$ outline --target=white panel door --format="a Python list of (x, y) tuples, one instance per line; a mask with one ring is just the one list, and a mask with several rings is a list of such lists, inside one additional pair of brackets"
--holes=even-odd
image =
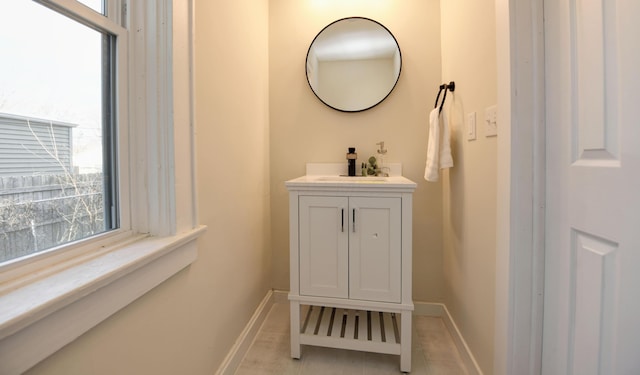
[(299, 199), (299, 229), (300, 295), (344, 298), (348, 298), (348, 266), (349, 262), (348, 235), (348, 197), (302, 196)]
[(546, 106), (547, 184), (544, 319), (542, 372), (549, 375), (566, 374), (587, 375), (640, 374), (640, 121), (638, 114), (640, 107), (640, 0), (555, 0), (545, 2)]
[(349, 216), (350, 234), (349, 241), (350, 259), (349, 272), (350, 298), (355, 299), (388, 302), (401, 302), (401, 198), (376, 198), (352, 197), (349, 201)]

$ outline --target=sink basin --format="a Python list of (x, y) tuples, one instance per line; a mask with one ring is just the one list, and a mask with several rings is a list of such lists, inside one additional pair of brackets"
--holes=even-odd
[(306, 175), (284, 182), (290, 191), (297, 190), (329, 190), (334, 191), (344, 189), (351, 191), (361, 189), (364, 191), (371, 191), (379, 189), (386, 189), (384, 191), (409, 189), (412, 191), (416, 188), (416, 184), (407, 178), (400, 176), (391, 176), (387, 177), (379, 176), (349, 176), (337, 174), (333, 175), (327, 174), (321, 175)]
[(412, 181), (406, 178), (401, 175), (401, 165), (398, 163), (389, 163), (391, 176), (346, 176), (347, 168), (346, 163), (307, 163), (307, 174), (284, 182), (289, 191), (346, 191), (348, 192), (359, 191), (367, 192), (380, 191), (387, 193), (392, 192), (413, 192), (417, 185)]
[(378, 176), (323, 176), (319, 176), (315, 179), (318, 181), (339, 182), (383, 182), (388, 180), (388, 177)]

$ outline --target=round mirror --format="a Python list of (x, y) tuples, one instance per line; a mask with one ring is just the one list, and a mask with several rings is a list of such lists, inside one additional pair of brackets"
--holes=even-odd
[(324, 103), (334, 109), (346, 112), (357, 112), (371, 108), (383, 101), (391, 93), (399, 78), (402, 64), (400, 49), (396, 39), (386, 27), (371, 19), (360, 17), (351, 17), (338, 20), (325, 27), (313, 40), (308, 51), (306, 61), (306, 73), (308, 82), (315, 95)]

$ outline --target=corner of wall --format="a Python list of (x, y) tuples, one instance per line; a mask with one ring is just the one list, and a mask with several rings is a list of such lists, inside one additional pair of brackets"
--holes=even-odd
[[(493, 0), (460, 0), (441, 3), (442, 51), (442, 82), (456, 81), (456, 92), (447, 99), (446, 108), (452, 133), (452, 147), (455, 166), (445, 176), (443, 184), (443, 265), (445, 285), (445, 303), (484, 373), (493, 373), (493, 353), (495, 282), (495, 272), (497, 181), (497, 137), (487, 137), (484, 125), (485, 108), (495, 105), (497, 101), (497, 84), (495, 18), (495, 5)], [(468, 115), (476, 112), (476, 140), (467, 140), (466, 129)]]

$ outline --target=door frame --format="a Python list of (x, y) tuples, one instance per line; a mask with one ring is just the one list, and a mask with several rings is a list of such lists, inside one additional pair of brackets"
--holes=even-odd
[(541, 374), (544, 283), (545, 153), (545, 89), (543, 0), (495, 0), (498, 83), (498, 123), (500, 128), (498, 137), (497, 228), (494, 351), (494, 373), (499, 375), (516, 374)]

